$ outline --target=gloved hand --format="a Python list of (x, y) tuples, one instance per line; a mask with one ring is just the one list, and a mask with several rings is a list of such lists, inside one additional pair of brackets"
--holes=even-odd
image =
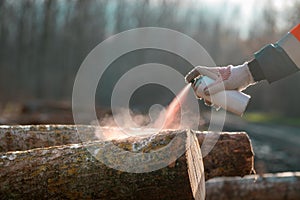
[(248, 67), (248, 63), (246, 61), (245, 63), (241, 65), (235, 66), (230, 65), (225, 67), (204, 67), (200, 66), (196, 67), (187, 74), (185, 78), (186, 82), (189, 83), (194, 79), (201, 75), (210, 77), (211, 78), (215, 80), (216, 81), (204, 88), (204, 91), (205, 95), (211, 95), (219, 92), (225, 89), (226, 90), (236, 90), (241, 91), (245, 89), (249, 86), (255, 84), (255, 82)]

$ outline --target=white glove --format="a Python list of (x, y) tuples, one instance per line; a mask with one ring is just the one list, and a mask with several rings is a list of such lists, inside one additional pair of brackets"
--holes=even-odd
[(194, 79), (201, 75), (210, 77), (211, 78), (215, 80), (216, 81), (204, 88), (204, 91), (205, 95), (211, 95), (219, 92), (225, 89), (226, 90), (236, 90), (241, 91), (245, 89), (249, 86), (255, 84), (255, 82), (248, 67), (248, 63), (246, 61), (245, 63), (241, 65), (235, 66), (230, 65), (226, 67), (206, 67), (198, 66), (196, 67), (187, 74), (185, 78), (187, 83), (189, 83)]

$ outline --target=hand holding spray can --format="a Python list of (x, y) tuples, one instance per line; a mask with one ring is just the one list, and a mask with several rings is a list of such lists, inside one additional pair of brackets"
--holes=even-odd
[(212, 103), (213, 105), (221, 107), (224, 109), (233, 113), (241, 116), (244, 112), (247, 106), (250, 99), (250, 96), (236, 90), (225, 90), (212, 95), (208, 96), (204, 94), (204, 88), (208, 86), (210, 84), (214, 82), (214, 80), (206, 76), (199, 76), (201, 77), (197, 78), (193, 81), (192, 82), (192, 86), (195, 92), (195, 94), (198, 98), (202, 98)]

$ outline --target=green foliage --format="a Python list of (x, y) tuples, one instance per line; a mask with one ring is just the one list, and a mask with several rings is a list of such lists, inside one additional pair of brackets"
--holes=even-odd
[(294, 126), (299, 126), (300, 128), (300, 117), (296, 118), (287, 117), (279, 114), (273, 113), (252, 112), (251, 112), (247, 113), (245, 113), (243, 117), (246, 121), (255, 123), (270, 124), (276, 124)]

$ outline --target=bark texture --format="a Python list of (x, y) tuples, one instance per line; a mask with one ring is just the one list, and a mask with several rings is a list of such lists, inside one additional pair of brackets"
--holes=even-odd
[[(95, 141), (95, 128), (91, 126), (85, 126), (77, 127), (87, 134), (84, 137), (85, 143), (81, 143), (74, 126), (6, 126), (0, 128), (1, 142), (0, 146), (2, 151), (0, 155), (0, 199), (34, 199), (41, 198), (60, 199), (64, 198), (71, 199), (193, 199), (190, 187), (185, 154), (176, 159), (168, 154), (161, 154), (152, 159), (170, 164), (158, 170), (145, 173), (129, 173), (110, 168), (105, 164), (117, 166), (124, 164), (112, 147), (118, 147), (128, 153), (145, 153), (141, 161), (147, 160), (147, 154), (167, 147), (169, 143), (175, 141), (169, 152), (184, 150), (187, 130), (168, 130), (161, 132), (153, 137), (131, 137), (120, 140), (106, 141)], [(206, 180), (218, 176), (243, 176), (251, 173), (253, 165), (253, 153), (250, 141), (246, 133), (222, 133), (213, 149), (204, 159), (205, 174)], [(200, 145), (209, 133), (195, 132)], [(133, 160), (133, 164), (129, 163), (131, 168), (139, 167), (139, 160)], [(95, 158), (89, 151), (97, 152)], [(101, 163), (97, 158), (101, 158), (106, 164)], [(156, 167), (149, 163), (149, 168)]]
[(234, 178), (230, 177), (224, 178), (218, 178), (210, 180), (206, 182), (207, 196), (206, 196), (208, 200), (241, 200), (239, 199), (248, 200), (300, 200), (300, 172), (284, 172), (286, 173), (270, 174), (265, 174), (261, 176), (250, 175), (243, 178)]

